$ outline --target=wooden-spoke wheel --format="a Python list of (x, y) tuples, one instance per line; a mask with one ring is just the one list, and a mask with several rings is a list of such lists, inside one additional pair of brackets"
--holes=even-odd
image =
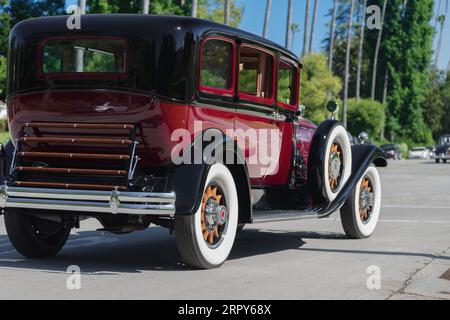
[(341, 181), (343, 169), (343, 163), (342, 154), (343, 154), (341, 145), (336, 141), (334, 141), (331, 146), (330, 151), (328, 171), (329, 183), (330, 189), (334, 192), (339, 188)]
[(362, 180), (360, 188), (359, 207), (359, 212), (361, 220), (365, 225), (370, 219), (373, 211), (374, 205), (374, 193), (372, 183), (370, 179), (366, 176)]
[(228, 215), (226, 209), (224, 195), (220, 187), (214, 184), (210, 184), (206, 189), (202, 198), (201, 217), (201, 227), (203, 238), (208, 245), (212, 246), (218, 243), (222, 235), (222, 232), (226, 223)]

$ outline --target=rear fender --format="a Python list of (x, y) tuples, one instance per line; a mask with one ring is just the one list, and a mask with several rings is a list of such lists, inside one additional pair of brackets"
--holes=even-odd
[[(239, 222), (246, 223), (252, 222), (252, 212), (250, 190), (250, 183), (247, 166), (243, 155), (237, 144), (222, 132), (216, 129), (208, 129), (195, 138), (194, 142), (182, 152), (190, 152), (191, 158), (191, 162), (173, 166), (170, 181), (171, 188), (176, 194), (176, 211), (175, 215), (193, 215), (199, 208), (203, 194), (204, 189), (207, 176), (212, 165), (217, 162), (222, 163), (227, 159), (234, 159), (232, 164), (225, 163), (232, 174), (235, 181), (238, 194), (239, 212)], [(207, 146), (209, 150), (216, 150), (217, 152), (213, 158), (207, 154), (203, 155), (201, 163), (195, 164), (194, 153), (199, 150), (203, 151)], [(220, 138), (205, 142), (203, 138), (205, 135)]]

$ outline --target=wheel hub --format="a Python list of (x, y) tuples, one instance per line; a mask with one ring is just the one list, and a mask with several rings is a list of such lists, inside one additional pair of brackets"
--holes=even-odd
[(329, 175), (329, 185), (331, 189), (331, 190), (335, 191), (338, 187), (339, 186), (342, 173), (342, 149), (339, 143), (335, 142), (333, 142), (333, 143), (330, 150), (329, 162), (328, 163), (329, 167), (328, 171)]
[(206, 190), (203, 197), (202, 202), (202, 210), (201, 225), (203, 237), (205, 241), (208, 245), (213, 245), (219, 241), (222, 236), (222, 234), (224, 227), (227, 222), (229, 214), (227, 209), (224, 203), (223, 194), (219, 187), (214, 185), (210, 185)]
[(366, 176), (361, 183), (359, 202), (360, 210), (360, 216), (363, 223), (367, 223), (369, 221), (375, 205), (375, 194), (373, 191), (373, 189), (371, 181)]

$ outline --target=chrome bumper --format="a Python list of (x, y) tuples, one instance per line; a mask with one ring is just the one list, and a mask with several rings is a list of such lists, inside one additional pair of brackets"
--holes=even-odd
[(18, 187), (12, 187), (4, 185), (0, 187), (0, 208), (20, 208), (33, 209), (56, 210), (82, 212), (141, 215), (148, 215), (171, 216), (175, 215), (175, 193), (124, 192), (115, 190), (111, 191), (83, 190), (57, 189)]

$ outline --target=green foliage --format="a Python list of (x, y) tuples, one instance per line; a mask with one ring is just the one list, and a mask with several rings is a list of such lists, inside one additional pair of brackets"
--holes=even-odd
[(339, 77), (334, 76), (329, 70), (327, 64), (327, 58), (322, 54), (310, 54), (303, 57), (304, 69), (302, 69), (301, 86), (301, 97), (300, 101), (306, 106), (306, 117), (317, 123), (327, 119), (329, 115), (326, 109), (327, 102), (331, 99), (336, 99), (342, 87), (342, 83)]
[(407, 159), (408, 158), (408, 154), (409, 148), (408, 144), (404, 143), (399, 143), (398, 146), (403, 159)]
[[(115, 0), (90, 0), (88, 2), (87, 13), (141, 13), (141, 1)], [(152, 0), (150, 3), (149, 13), (154, 14), (162, 14), (187, 15), (190, 11), (190, 5), (189, 1), (171, 0)]]
[(384, 125), (384, 108), (382, 104), (378, 102), (367, 99), (361, 99), (357, 102), (356, 99), (350, 99), (348, 103), (348, 129), (353, 136), (357, 136), (363, 131), (368, 133), (370, 139), (375, 139), (380, 136), (382, 129)]
[(0, 100), (3, 100), (4, 98), (5, 93), (6, 89), (6, 85), (7, 67), (7, 61), (6, 57), (2, 56), (0, 56)]
[[(199, 0), (198, 17), (204, 19), (210, 20), (219, 23), (224, 23), (224, 0)], [(235, 27), (239, 26), (242, 18), (244, 9), (236, 5), (236, 0), (231, 0), (231, 20), (230, 24)]]

